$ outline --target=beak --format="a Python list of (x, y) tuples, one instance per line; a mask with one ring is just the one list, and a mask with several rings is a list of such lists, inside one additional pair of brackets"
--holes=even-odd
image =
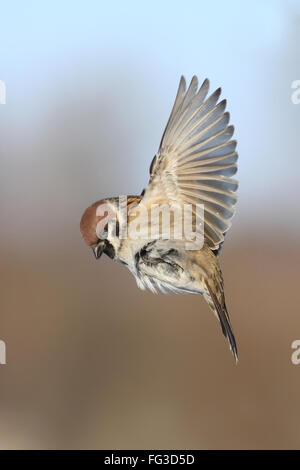
[(101, 256), (105, 248), (105, 242), (106, 241), (102, 240), (94, 247), (92, 247), (93, 252), (96, 259), (99, 259)]

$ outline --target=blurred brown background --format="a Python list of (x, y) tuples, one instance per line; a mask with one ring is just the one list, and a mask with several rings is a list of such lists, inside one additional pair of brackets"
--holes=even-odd
[[(175, 1), (159, 10), (158, 5), (139, 7), (132, 1), (124, 13), (120, 2), (117, 19), (101, 2), (74, 8), (67, 1), (57, 17), (58, 5), (42, 7), (32, 1), (25, 12), (20, 4), (17, 19), (7, 5), (1, 44), (2, 62), (0, 76), (7, 84), (7, 105), (0, 105), (1, 199), (1, 297), (0, 338), (7, 343), (7, 364), (0, 366), (0, 448), (95, 448), (130, 449), (300, 448), (300, 367), (291, 363), (291, 342), (300, 338), (299, 283), (300, 244), (299, 235), (299, 130), (300, 106), (291, 104), (291, 82), (300, 78), (297, 50), (300, 37), (299, 13), (295, 2), (253, 2), (244, 11), (236, 2), (208, 5), (191, 2), (189, 12), (182, 13)], [(236, 365), (216, 321), (202, 298), (194, 296), (162, 296), (140, 291), (127, 269), (103, 257), (97, 263), (80, 238), (79, 225), (81, 214), (90, 203), (105, 196), (140, 193), (148, 180), (148, 169), (170, 111), (181, 73), (212, 78), (212, 88), (223, 84), (239, 143), (239, 205), (221, 256), (228, 307), (238, 344), (240, 362)], [(216, 11), (214, 32), (206, 24), (196, 30), (197, 13), (207, 18)], [(220, 57), (220, 36), (223, 49), (228, 57)]]

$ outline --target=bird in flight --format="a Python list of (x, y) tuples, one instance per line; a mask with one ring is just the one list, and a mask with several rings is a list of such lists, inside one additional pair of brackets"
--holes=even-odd
[(234, 357), (237, 362), (237, 348), (225, 302), (223, 278), (219, 262), (219, 254), (235, 211), (237, 183), (232, 177), (237, 171), (236, 141), (232, 139), (234, 128), (229, 122), (229, 113), (225, 112), (226, 100), (219, 101), (221, 88), (209, 95), (209, 82), (207, 78), (198, 88), (198, 80), (195, 75), (187, 89), (185, 78), (181, 77), (176, 98), (157, 153), (151, 162), (149, 183), (141, 195), (109, 198), (97, 201), (87, 208), (82, 216), (80, 226), (82, 237), (97, 259), (104, 253), (112, 259), (125, 265), (135, 277), (138, 287), (155, 292), (202, 295), (219, 321), (224, 335), (228, 340)]

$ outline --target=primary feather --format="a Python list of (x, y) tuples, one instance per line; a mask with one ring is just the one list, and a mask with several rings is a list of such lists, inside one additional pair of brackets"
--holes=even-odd
[(238, 156), (235, 150), (237, 141), (231, 139), (234, 129), (229, 123), (229, 113), (225, 112), (226, 100), (218, 102), (221, 91), (220, 87), (207, 98), (210, 82), (206, 79), (198, 90), (198, 83), (197, 76), (193, 78), (187, 90), (185, 79), (181, 77), (176, 99), (163, 135), (158, 152), (151, 165), (150, 172), (150, 181), (145, 191), (142, 202), (148, 205), (154, 200), (168, 200), (172, 202), (192, 204), (204, 204), (204, 233), (206, 242), (212, 250), (218, 250), (224, 240), (224, 235), (231, 225), (231, 220), (235, 211), (237, 181), (232, 178), (237, 169), (236, 163)]

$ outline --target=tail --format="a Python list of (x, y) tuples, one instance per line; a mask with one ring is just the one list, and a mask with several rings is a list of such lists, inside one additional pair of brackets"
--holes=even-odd
[(207, 279), (206, 284), (207, 292), (204, 296), (210, 307), (213, 311), (217, 317), (220, 323), (224, 336), (228, 339), (230, 347), (235, 359), (236, 363), (238, 362), (238, 356), (236, 343), (226, 306), (225, 301), (224, 293), (222, 284), (218, 286), (218, 290), (216, 292), (215, 284), (211, 279)]

